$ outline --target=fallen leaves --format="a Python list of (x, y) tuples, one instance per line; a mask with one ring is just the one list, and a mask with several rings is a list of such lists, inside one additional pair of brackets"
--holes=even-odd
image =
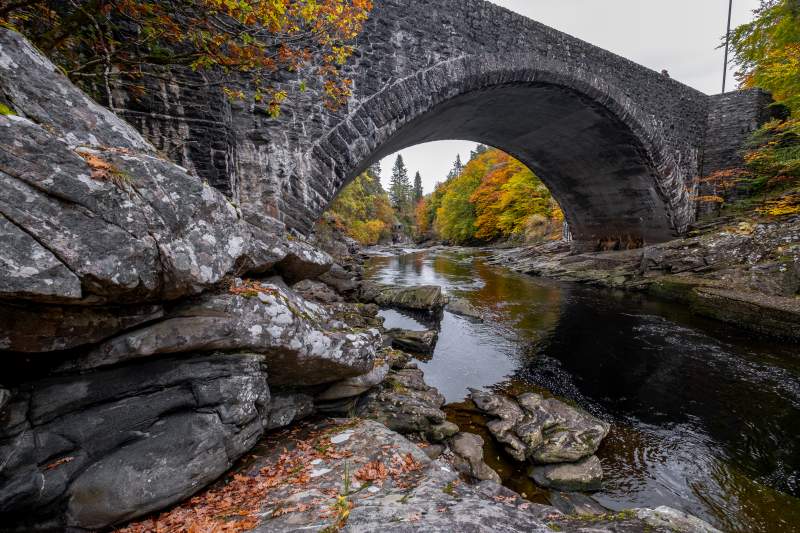
[(64, 457), (53, 462), (45, 466), (44, 470), (49, 471), (47, 470), (52, 470), (62, 465), (73, 461), (76, 457), (68, 456), (69, 457)]
[(88, 165), (91, 171), (91, 178), (100, 181), (106, 181), (121, 185), (125, 183), (125, 174), (118, 169), (115, 165), (96, 154), (91, 152), (77, 151), (78, 155), (84, 159)]
[(384, 463), (378, 461), (374, 461), (367, 464), (356, 472), (355, 477), (357, 479), (364, 482), (382, 482), (388, 477), (388, 471)]

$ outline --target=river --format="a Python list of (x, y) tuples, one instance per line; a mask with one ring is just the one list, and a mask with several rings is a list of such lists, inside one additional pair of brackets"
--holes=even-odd
[[(524, 466), (515, 463), (493, 444), (485, 428), (485, 419), (465, 400), (469, 386), (511, 393), (534, 391), (565, 399), (614, 424), (598, 453), (605, 471), (604, 488), (593, 497), (611, 510), (668, 505), (703, 518), (726, 532), (800, 532), (800, 347), (746, 335), (735, 328), (693, 316), (682, 307), (638, 294), (543, 280), (487, 265), (481, 252), (459, 249), (370, 259), (366, 276), (376, 281), (407, 286), (429, 284), (441, 285), (448, 294), (464, 297), (487, 315), (483, 323), (444, 312), (438, 345), (432, 357), (419, 362), (428, 383), (446, 395), (448, 416), (463, 429), (484, 435), (486, 461), (500, 473), (505, 484), (534, 501), (548, 503), (550, 496), (527, 479)], [(387, 327), (425, 328), (418, 321), (392, 310), (382, 310)]]

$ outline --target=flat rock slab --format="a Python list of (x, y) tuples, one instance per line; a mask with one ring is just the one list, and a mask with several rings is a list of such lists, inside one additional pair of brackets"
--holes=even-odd
[(568, 463), (552, 465), (542, 465), (531, 467), (530, 476), (539, 486), (564, 491), (586, 492), (599, 490), (602, 484), (603, 474), (602, 466), (596, 455), (574, 463)]
[(392, 307), (430, 314), (440, 314), (448, 301), (440, 286), (428, 286), (406, 287), (392, 286), (369, 283), (364, 283), (361, 288), (360, 301), (371, 302), (383, 307)]
[(433, 353), (438, 340), (438, 332), (434, 330), (417, 331), (402, 329), (390, 329), (385, 332), (385, 337), (389, 339), (393, 348), (411, 353), (418, 354), (428, 355)]

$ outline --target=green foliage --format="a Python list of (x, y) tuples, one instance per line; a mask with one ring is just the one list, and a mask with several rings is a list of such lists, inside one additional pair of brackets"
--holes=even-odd
[(771, 92), (775, 100), (788, 106), (796, 116), (800, 109), (800, 2), (796, 0), (762, 0), (760, 8), (755, 11), (755, 18), (752, 22), (739, 26), (732, 32), (731, 43), (735, 60), (742, 70), (737, 74), (745, 87), (761, 87)]
[(338, 229), (365, 245), (373, 245), (391, 238), (391, 229), (395, 219), (395, 214), (387, 194), (383, 189), (380, 183), (379, 170), (374, 167), (359, 176), (340, 192), (329, 208), (327, 213)]
[(9, 107), (2, 103), (0, 103), (0, 115), (7, 115), (5, 116), (11, 115), (15, 115), (14, 111)]
[(412, 197), (414, 205), (418, 204), (423, 197), (423, 193), (422, 180), (420, 173), (416, 172), (414, 180), (413, 194)]
[(398, 154), (393, 167), (389, 191), (389, 195), (393, 206), (396, 210), (401, 211), (406, 210), (411, 201), (411, 196), (412, 192), (407, 169), (403, 160), (402, 155)]
[(520, 162), (500, 150), (479, 146), (472, 154), (471, 159), (459, 174), (438, 185), (432, 194), (425, 197), (423, 207), (417, 211), (417, 225), (421, 228), (434, 228), (440, 238), (455, 243), (486, 242), (506, 238), (522, 238), (527, 235), (545, 237), (561, 226), (563, 215), (547, 189), (537, 177)]

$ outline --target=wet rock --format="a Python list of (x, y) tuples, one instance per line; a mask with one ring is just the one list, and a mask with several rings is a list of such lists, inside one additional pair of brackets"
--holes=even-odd
[(438, 338), (438, 332), (434, 330), (417, 331), (401, 329), (390, 329), (385, 332), (385, 337), (391, 342), (391, 346), (396, 349), (418, 354), (433, 354)]
[(434, 442), (442, 442), (455, 435), (459, 432), (459, 428), (456, 424), (446, 421), (433, 427), (426, 433), (427, 440)]
[(374, 367), (369, 373), (359, 376), (346, 379), (336, 383), (317, 396), (317, 401), (329, 401), (342, 399), (357, 396), (363, 393), (382, 382), (388, 374), (390, 369), (388, 364), (381, 364)]
[(501, 483), (500, 476), (483, 461), (483, 449), (484, 441), (480, 436), (469, 433), (458, 433), (449, 442), (451, 450), (455, 457), (453, 462), (455, 467), (458, 471), (475, 479), (482, 481), (488, 480), (497, 483)]
[(328, 329), (325, 324), (330, 317), (323, 307), (301, 299), (292, 292), (270, 284), (260, 284), (234, 294), (204, 294), (199, 300), (178, 307), (164, 320), (118, 336), (104, 343), (88, 355), (73, 363), (74, 368), (87, 369), (163, 354), (211, 351), (245, 351), (266, 354), (270, 384), (313, 385), (332, 382), (369, 372), (382, 340), (377, 328), (354, 333), (349, 329)]
[(292, 286), (292, 290), (302, 297), (314, 301), (327, 304), (339, 302), (342, 302), (342, 298), (322, 282), (310, 280), (304, 280)]
[(371, 283), (363, 283), (361, 288), (360, 297), (361, 301), (372, 302), (383, 307), (393, 307), (436, 315), (440, 314), (447, 302), (447, 298), (443, 295), (441, 287), (435, 286), (401, 287), (383, 285)]
[(0, 304), (0, 350), (32, 353), (65, 350), (105, 340), (119, 332), (163, 317), (164, 313), (162, 305), (101, 306), (97, 307), (69, 305), (33, 306)]
[(309, 416), (314, 413), (314, 401), (311, 395), (299, 392), (289, 391), (272, 391), (272, 395), (269, 403), (268, 412), (269, 412), (265, 429), (270, 430), (287, 426), (293, 423)]
[(529, 459), (537, 463), (547, 464), (578, 461), (594, 454), (610, 429), (608, 424), (578, 409), (552, 398), (546, 399), (539, 395), (530, 393), (519, 396), (516, 400), (506, 396), (471, 389), (470, 397), (480, 410), (498, 419), (487, 423), (488, 429), (498, 441), (504, 444), (507, 452), (518, 461)]
[(662, 528), (680, 533), (720, 533), (720, 531), (699, 518), (687, 514), (681, 511), (666, 506), (662, 506), (655, 509), (636, 509), (636, 516), (650, 527), (657, 528)]
[(603, 474), (602, 466), (596, 455), (574, 463), (536, 466), (531, 468), (529, 475), (539, 486), (564, 491), (581, 491), (585, 492), (599, 490), (602, 484)]
[(415, 433), (429, 433), (433, 428), (446, 422), (446, 415), (441, 409), (446, 399), (434, 388), (427, 385), (424, 381), (423, 371), (415, 368), (406, 368), (399, 370), (392, 370), (383, 383), (366, 394), (358, 403), (357, 416), (378, 421), (393, 430), (404, 434)]
[(568, 515), (584, 517), (590, 517), (607, 515), (613, 512), (602, 505), (596, 500), (590, 496), (585, 494), (574, 492), (567, 492), (551, 491), (549, 494), (550, 503), (561, 512)]
[(449, 297), (449, 301), (446, 307), (447, 310), (453, 314), (478, 320), (483, 320), (482, 313), (465, 298)]
[(6, 457), (0, 483), (0, 515), (5, 523), (34, 524), (52, 514), (66, 527), (99, 528), (151, 512), (186, 498), (225, 472), (237, 458), (250, 449), (265, 429), (270, 397), (261, 355), (213, 355), (199, 358), (151, 361), (136, 366), (24, 384), (0, 414), (0, 457)]

